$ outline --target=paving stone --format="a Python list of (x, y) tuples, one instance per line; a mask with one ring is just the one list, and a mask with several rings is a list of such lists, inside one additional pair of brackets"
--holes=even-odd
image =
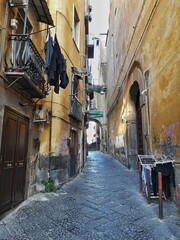
[(139, 193), (139, 187), (138, 182), (139, 176), (137, 171), (129, 170), (120, 164), (119, 162), (108, 155), (97, 152), (90, 152), (87, 163), (81, 174), (74, 179), (63, 186), (60, 190), (55, 193), (40, 193), (28, 199), (13, 212), (0, 221), (0, 240), (47, 240), (108, 240), (144, 240), (176, 240), (180, 239), (180, 223), (177, 208), (171, 201), (163, 201), (164, 211), (164, 220), (158, 220), (158, 204), (157, 200), (153, 201), (149, 206), (147, 200), (143, 195)]

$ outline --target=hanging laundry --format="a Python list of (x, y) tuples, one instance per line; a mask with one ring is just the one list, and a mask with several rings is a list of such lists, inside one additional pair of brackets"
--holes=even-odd
[(66, 88), (69, 82), (68, 76), (66, 70), (67, 66), (66, 68), (66, 59), (65, 61), (63, 54), (62, 56), (63, 62), (62, 71), (60, 77), (61, 80), (60, 87), (64, 89)]
[(54, 86), (54, 92), (58, 94), (59, 92), (59, 87), (60, 75), (63, 69), (63, 60), (59, 44), (57, 38), (55, 33), (55, 35), (53, 49), (52, 57), (51, 58), (50, 65), (48, 71), (48, 81), (51, 86)]
[(50, 65), (51, 58), (53, 53), (53, 41), (50, 30), (49, 30), (47, 35), (44, 48), (45, 54), (45, 69), (47, 73)]
[(154, 195), (157, 195), (158, 189), (158, 172), (161, 172), (162, 174), (162, 189), (166, 197), (167, 198), (171, 196), (171, 191), (170, 186), (171, 182), (173, 186), (175, 189), (175, 177), (174, 168), (172, 162), (167, 162), (163, 161), (165, 162), (156, 162), (155, 166), (152, 173), (153, 182), (154, 190)]

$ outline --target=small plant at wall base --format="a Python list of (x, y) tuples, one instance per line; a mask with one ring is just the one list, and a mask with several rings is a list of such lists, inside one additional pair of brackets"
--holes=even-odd
[(41, 181), (43, 185), (44, 183), (45, 188), (43, 192), (55, 192), (57, 190), (55, 186), (55, 182), (53, 178), (49, 177), (48, 181), (43, 180)]

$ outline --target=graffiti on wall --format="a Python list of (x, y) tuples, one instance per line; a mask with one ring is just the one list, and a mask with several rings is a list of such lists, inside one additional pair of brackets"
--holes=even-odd
[(177, 152), (177, 150), (179, 147), (179, 145), (175, 144), (173, 144), (172, 138), (169, 136), (168, 136), (165, 142), (163, 143), (165, 144), (160, 144), (159, 146), (162, 150), (162, 155), (166, 157), (167, 158), (171, 159), (175, 157)]
[(153, 138), (152, 140), (154, 145), (156, 149), (160, 149), (162, 153), (163, 157), (171, 159), (177, 156), (177, 150), (179, 149), (179, 145), (177, 143), (177, 136), (176, 134), (178, 129), (180, 125), (180, 122), (176, 122), (171, 124), (167, 127), (164, 127), (163, 125), (163, 131), (159, 136), (155, 134), (153, 134)]
[(165, 127), (164, 126), (163, 131), (166, 137), (169, 137), (170, 136), (173, 143), (177, 142), (176, 135), (176, 133), (179, 126), (180, 128), (180, 122), (176, 122), (171, 124), (167, 127)]

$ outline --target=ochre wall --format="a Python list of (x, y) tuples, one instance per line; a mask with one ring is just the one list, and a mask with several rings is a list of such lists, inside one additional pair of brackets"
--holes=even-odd
[[(149, 122), (147, 113), (148, 109), (146, 95), (141, 95), (140, 99), (144, 114), (143, 118), (144, 130), (144, 144), (149, 145), (149, 150), (158, 157), (173, 158), (180, 163), (180, 113), (179, 109), (180, 105), (180, 82), (179, 78), (180, 58), (179, 52), (180, 50), (180, 42), (179, 44), (180, 34), (179, 28), (180, 22), (180, 2), (176, 0), (168, 1), (167, 0), (151, 1), (122, 0), (120, 1), (112, 1), (110, 15), (110, 26), (107, 44), (108, 68), (108, 75), (107, 80), (108, 90), (107, 94), (108, 118), (110, 128), (109, 137), (113, 140), (123, 132), (124, 142), (126, 141), (126, 128), (122, 122), (122, 114), (124, 106), (126, 107), (126, 122), (128, 119), (128, 114), (130, 101), (129, 98), (129, 91), (133, 81), (137, 81), (140, 89), (140, 94), (146, 87), (144, 71), (149, 70), (149, 76), (148, 80), (149, 86), (147, 91), (149, 98)], [(137, 65), (141, 72), (143, 79), (136, 78), (133, 68), (134, 63)], [(115, 139), (113, 144), (116, 145)]]
[[(67, 139), (69, 136), (71, 124), (68, 114), (69, 112), (69, 106), (71, 83), (71, 78), (72, 74), (71, 67), (81, 68), (82, 57), (84, 54), (84, 14), (85, 8), (84, 1), (73, 0), (69, 1), (57, 1), (48, 1), (48, 3), (52, 17), (53, 17), (56, 27), (51, 30), (52, 36), (56, 33), (57, 37), (62, 53), (67, 61), (67, 72), (69, 79), (69, 83), (66, 89), (60, 89), (59, 95), (53, 92), (53, 88), (48, 97), (43, 101), (44, 103), (52, 113), (52, 122), (51, 145), (50, 150), (53, 154), (58, 155), (67, 155), (69, 150), (67, 143)], [(75, 44), (72, 37), (73, 25), (73, 5), (75, 5), (80, 21), (81, 26), (80, 33), (81, 33), (80, 40), (80, 47), (78, 50)], [(49, 125), (47, 124), (44, 128), (44, 132), (42, 132), (41, 139), (42, 144), (40, 149), (41, 153), (47, 154), (49, 150), (49, 143), (46, 141), (49, 141)], [(79, 98), (82, 104), (84, 103), (84, 91), (80, 92), (84, 89), (84, 81), (80, 81), (79, 91), (80, 91)], [(74, 127), (81, 128), (81, 125), (76, 123)], [(52, 101), (52, 105), (48, 102)]]
[[(26, 100), (20, 94), (11, 87), (6, 88), (7, 84), (1, 77), (0, 80), (0, 142), (1, 140), (3, 126), (4, 106), (6, 105), (20, 113), (26, 116), (30, 119), (28, 146), (28, 161), (26, 175), (26, 195), (31, 195), (35, 190), (36, 183), (41, 184), (41, 179), (47, 179), (49, 167), (49, 156), (56, 157), (52, 159), (52, 169), (56, 163), (55, 169), (59, 182), (62, 182), (68, 178), (68, 172), (69, 148), (67, 145), (67, 140), (70, 136), (70, 130), (72, 127), (77, 130), (78, 140), (80, 143), (83, 125), (74, 120), (73, 122), (69, 117), (69, 111), (71, 83), (71, 76), (72, 72), (71, 67), (73, 66), (79, 69), (82, 68), (82, 62), (85, 50), (85, 31), (84, 26), (85, 2), (80, 0), (61, 0), (63, 1), (55, 0), (51, 1), (47, 1), (50, 13), (53, 19), (55, 26), (51, 31), (53, 38), (56, 32), (58, 41), (65, 59), (67, 60), (67, 72), (69, 79), (69, 84), (65, 90), (61, 88), (59, 94), (54, 94), (54, 87), (52, 87), (45, 99), (34, 99), (25, 107), (19, 105), (19, 101), (23, 99), (24, 102)], [(0, 0), (1, 7), (0, 10), (0, 45), (3, 50), (2, 62), (0, 74), (4, 77), (4, 68), (5, 64), (4, 59), (5, 50), (7, 49), (7, 36), (12, 33), (10, 26), (10, 19), (17, 16), (17, 8), (8, 9), (9, 17), (8, 15), (7, 26), (3, 31), (4, 24), (6, 4), (9, 1)], [(44, 49), (48, 25), (38, 22), (31, 5), (28, 6), (28, 18), (33, 28), (32, 32), (40, 32), (32, 35), (32, 40), (43, 59), (45, 58)], [(47, 109), (49, 113), (49, 121), (42, 123), (33, 123), (33, 110), (35, 107), (33, 101)], [(72, 38), (73, 24), (73, 4), (76, 8), (80, 19), (80, 31), (80, 47), (78, 50)], [(79, 98), (81, 103), (84, 104), (85, 94), (85, 83), (83, 79), (79, 85)], [(40, 139), (40, 144), (35, 147), (33, 145), (34, 139)], [(5, 42), (2, 47), (2, 35), (5, 31)]]

